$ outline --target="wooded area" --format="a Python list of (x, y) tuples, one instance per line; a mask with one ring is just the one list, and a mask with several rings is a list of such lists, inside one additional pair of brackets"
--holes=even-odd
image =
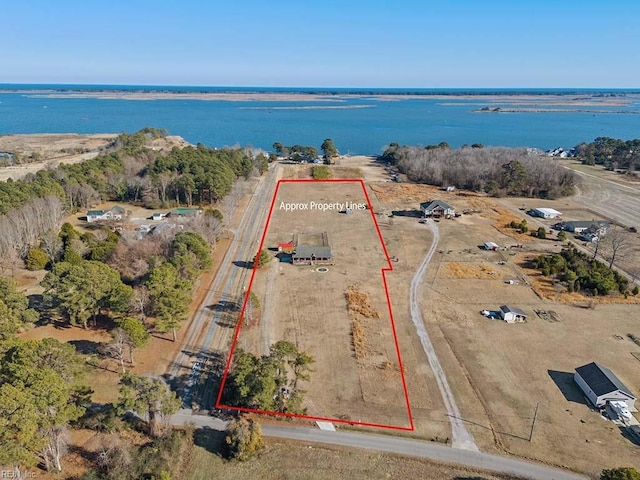
[[(146, 432), (163, 451), (105, 442), (103, 454), (96, 462), (97, 470), (86, 478), (139, 478), (151, 472), (155, 475), (171, 468), (162, 458), (175, 436), (165, 421), (182, 403), (160, 378), (132, 374), (134, 351), (149, 342), (150, 332), (172, 332), (175, 342), (177, 328), (186, 319), (194, 285), (200, 273), (212, 266), (211, 249), (220, 234), (221, 213), (213, 210), (182, 223), (182, 227), (160, 235), (126, 240), (105, 225), (83, 234), (68, 223), (59, 226), (66, 211), (82, 208), (93, 199), (114, 199), (119, 181), (130, 180), (131, 165), (141, 166), (138, 178), (148, 183), (150, 199), (169, 205), (189, 199), (184, 191), (162, 201), (162, 182), (168, 179), (167, 192), (175, 193), (169, 185), (191, 172), (205, 182), (216, 182), (216, 191), (194, 190), (193, 200), (213, 201), (232, 191), (235, 179), (256, 173), (266, 166), (245, 150), (217, 151), (202, 147), (188, 148), (185, 155), (174, 149), (164, 157), (143, 147), (146, 141), (157, 134), (149, 130), (132, 135), (124, 134), (116, 140), (118, 151), (86, 162), (39, 172), (30, 179), (0, 185), (0, 190), (12, 199), (0, 219), (0, 252), (10, 261), (23, 259), (30, 270), (48, 269), (41, 283), (45, 292), (30, 299), (18, 291), (16, 281), (0, 277), (0, 465), (11, 468), (16, 479), (38, 463), (50, 471), (61, 471), (67, 448), (67, 431), (74, 426), (111, 431), (127, 427), (128, 412), (134, 411), (148, 420)], [(89, 329), (98, 323), (110, 329), (111, 341), (100, 342), (91, 358), (76, 354), (74, 346), (51, 339), (22, 341), (15, 334), (36, 321), (77, 324)], [(121, 373), (119, 400), (102, 406), (91, 402), (92, 390), (82, 383), (97, 359), (117, 360)]]
[(544, 198), (552, 199), (573, 194), (577, 179), (575, 173), (562, 167), (555, 160), (541, 156), (526, 149), (499, 147), (465, 147), (451, 150), (445, 142), (431, 148), (401, 146), (392, 143), (382, 155), (382, 159), (394, 165), (412, 181), (445, 187), (449, 186), (476, 191), (483, 191), (494, 196), (503, 196), (507, 195)]
[(615, 139), (608, 137), (599, 137), (590, 143), (580, 143), (575, 148), (575, 156), (585, 164), (590, 165), (602, 165), (606, 168), (614, 170), (616, 169), (627, 170), (631, 172), (637, 172), (640, 168), (640, 139), (628, 140)]
[(236, 179), (262, 174), (268, 166), (268, 157), (249, 149), (212, 149), (200, 144), (196, 147), (174, 148), (169, 152), (159, 152), (146, 147), (147, 142), (167, 133), (161, 130), (147, 128), (133, 134), (121, 134), (114, 143), (115, 151), (77, 164), (61, 165), (54, 169), (42, 170), (28, 176), (23, 180), (0, 183), (0, 259), (23, 258), (46, 232), (57, 227), (67, 211), (74, 212), (108, 200), (138, 202), (149, 208), (168, 208), (181, 205), (210, 204), (223, 198), (231, 192)]
[(569, 292), (580, 291), (594, 295), (607, 295), (614, 292), (625, 293), (629, 285), (628, 280), (617, 272), (601, 262), (578, 250), (573, 246), (569, 246), (557, 254), (547, 255), (541, 255), (532, 261), (532, 266), (541, 271), (543, 275), (553, 277), (565, 284)]

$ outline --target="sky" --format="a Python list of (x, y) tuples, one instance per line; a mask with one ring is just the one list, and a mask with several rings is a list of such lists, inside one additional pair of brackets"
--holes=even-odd
[(640, 88), (640, 1), (551, 0), (397, 0), (393, 1), (375, 0), (153, 0), (0, 0), (0, 83), (40, 83), (241, 86), (393, 87), (434, 88), (496, 87), (531, 88), (556, 87)]

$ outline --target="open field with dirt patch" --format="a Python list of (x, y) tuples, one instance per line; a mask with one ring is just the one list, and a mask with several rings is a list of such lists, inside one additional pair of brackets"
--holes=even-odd
[[(106, 152), (118, 134), (16, 134), (14, 135), (0, 135), (0, 152), (8, 152), (20, 157), (22, 163), (0, 168), (0, 181), (5, 181), (9, 178), (16, 180), (43, 169), (57, 166), (61, 164), (72, 164), (81, 162), (95, 157)], [(150, 141), (150, 147), (154, 150), (169, 150), (175, 146), (182, 147), (188, 145), (180, 136), (168, 136)]]
[[(637, 305), (619, 303), (623, 297), (602, 297), (596, 301), (594, 309), (586, 308), (593, 298), (578, 294), (551, 295), (555, 288), (537, 272), (523, 267), (524, 258), (560, 251), (562, 243), (553, 239), (541, 240), (502, 227), (506, 222), (526, 219), (532, 230), (542, 225), (547, 228), (558, 220), (533, 219), (520, 209), (525, 202), (528, 207), (549, 206), (562, 211), (571, 207), (579, 218), (594, 218), (570, 197), (553, 202), (527, 199), (494, 199), (465, 192), (443, 192), (431, 187), (401, 184), (378, 184), (371, 187), (385, 211), (406, 212), (391, 219), (393, 223), (383, 234), (387, 240), (418, 222), (407, 213), (429, 198), (443, 199), (465, 214), (458, 218), (439, 221), (440, 245), (427, 272), (421, 291), (422, 313), (467, 425), (481, 449), (508, 452), (524, 457), (593, 473), (619, 465), (639, 465), (638, 446), (622, 435), (619, 428), (590, 409), (572, 378), (574, 368), (595, 360), (611, 368), (634, 393), (640, 393), (640, 362), (631, 354), (640, 350), (627, 335), (640, 331)], [(497, 310), (503, 303), (522, 308), (528, 316), (526, 323), (512, 325), (480, 316), (481, 309)], [(533, 440), (528, 442), (536, 401), (540, 404)], [(486, 241), (493, 241), (501, 247), (496, 251), (485, 251), (479, 247)], [(536, 315), (535, 309), (554, 313), (543, 318)], [(638, 298), (630, 297), (625, 302), (635, 303)], [(547, 292), (540, 290), (541, 284), (546, 284)], [(508, 248), (520, 243), (523, 248)]]
[(303, 389), (307, 391), (305, 405), (310, 415), (397, 426), (408, 426), (409, 422), (390, 316), (381, 272), (388, 264), (370, 212), (364, 209), (348, 214), (339, 212), (343, 207), (328, 211), (310, 210), (286, 211), (281, 205), (304, 203), (367, 203), (361, 186), (358, 182), (331, 183), (281, 183), (266, 237), (265, 247), (274, 248), (279, 243), (298, 239), (297, 252), (302, 251), (302, 246), (316, 246), (321, 243), (328, 244), (334, 258), (333, 265), (325, 265), (325, 271), (318, 271), (318, 265), (291, 265), (289, 256), (276, 257), (265, 267), (257, 272), (252, 291), (257, 295), (264, 310), (260, 323), (241, 327), (238, 345), (251, 353), (264, 354), (267, 347), (280, 340), (290, 341), (315, 359), (311, 381), (305, 382)]
[(0, 136), (0, 152), (6, 152), (11, 153), (19, 157), (21, 163), (0, 168), (0, 180), (5, 181), (9, 178), (16, 180), (42, 169), (65, 163), (77, 163), (97, 156), (103, 152), (117, 136), (116, 134), (96, 134), (90, 135), (68, 134), (22, 134), (20, 135), (6, 135)]

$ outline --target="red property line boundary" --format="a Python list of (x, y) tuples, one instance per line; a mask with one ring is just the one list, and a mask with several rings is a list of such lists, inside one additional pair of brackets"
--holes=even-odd
[(414, 431), (414, 425), (403, 366), (387, 283), (386, 274), (393, 270), (392, 264), (377, 221), (363, 179), (344, 179), (322, 180), (303, 179), (289, 180), (278, 180), (271, 203), (269, 212), (258, 250), (258, 254), (263, 249), (264, 244), (280, 185), (284, 183), (358, 183), (361, 187), (365, 196), (368, 207), (386, 258), (387, 266), (381, 269), (382, 277), (398, 362), (407, 412), (409, 420), (409, 426), (401, 426), (341, 419), (261, 410), (220, 404), (222, 395), (228, 376), (245, 312), (257, 270), (258, 262), (258, 255), (256, 258), (234, 336), (217, 397), (215, 408), (251, 413), (274, 415), (285, 417), (325, 421), (354, 425), (408, 431)]

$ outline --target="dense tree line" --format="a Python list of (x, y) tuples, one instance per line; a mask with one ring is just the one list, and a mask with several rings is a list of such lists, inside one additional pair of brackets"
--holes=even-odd
[(277, 156), (286, 158), (293, 161), (312, 161), (318, 157), (318, 150), (312, 146), (304, 146), (300, 145), (286, 146), (279, 142), (275, 142), (273, 145), (273, 149)]
[(17, 291), (17, 283), (11, 279), (0, 277), (0, 341), (8, 338), (14, 335), (22, 326), (35, 322), (38, 318), (38, 313), (33, 309), (29, 307), (29, 303), (27, 297)]
[(240, 177), (247, 179), (254, 174), (261, 174), (268, 168), (268, 157), (261, 154), (254, 157), (248, 149), (209, 149), (200, 144), (196, 147), (174, 148), (167, 156), (159, 156), (143, 173), (143, 177), (148, 174), (152, 184), (155, 188), (155, 192), (148, 190), (143, 198), (147, 204), (157, 200), (164, 204), (171, 202), (190, 205), (194, 203), (205, 204), (220, 200), (229, 193), (235, 180)]
[(640, 170), (640, 139), (628, 140), (615, 139), (608, 137), (599, 137), (590, 143), (581, 143), (575, 147), (575, 156), (585, 164), (592, 165), (602, 165), (606, 168), (628, 170), (634, 172)]
[(572, 194), (577, 180), (576, 175), (553, 160), (531, 153), (526, 149), (494, 147), (490, 148), (466, 147), (451, 150), (445, 143), (432, 148), (410, 147), (391, 144), (382, 155), (383, 159), (395, 165), (413, 181), (441, 186), (453, 186), (475, 191), (483, 191), (491, 195), (508, 195), (545, 198), (555, 198)]
[(532, 266), (542, 272), (546, 276), (553, 276), (565, 283), (569, 292), (580, 291), (597, 295), (605, 295), (617, 291), (621, 293), (626, 293), (629, 283), (627, 279), (601, 262), (578, 250), (573, 246), (569, 246), (559, 253), (550, 255), (541, 255), (532, 261)]
[(14, 208), (4, 215), (0, 215), (0, 259), (9, 259), (13, 257), (23, 257), (31, 246), (35, 245), (46, 232), (52, 229), (57, 229), (66, 212), (61, 199), (56, 196), (46, 195), (41, 198), (31, 198), (20, 206)]
[(73, 346), (49, 338), (38, 341), (24, 341), (12, 339), (0, 343), (0, 465), (9, 466), (14, 470), (14, 478), (23, 478), (20, 472), (41, 462), (47, 470), (58, 472), (62, 470), (62, 460), (67, 448), (66, 437), (68, 425), (82, 415), (88, 402), (90, 390), (80, 384), (78, 379), (82, 370), (82, 363)]
[[(72, 324), (80, 324), (88, 328), (90, 319), (94, 321), (99, 314), (108, 314), (116, 320), (125, 317), (127, 313), (134, 313), (146, 318), (147, 313), (155, 317), (157, 332), (173, 331), (174, 342), (176, 338), (176, 330), (187, 316), (191, 294), (195, 281), (202, 271), (208, 270), (212, 264), (210, 251), (211, 245), (199, 233), (188, 231), (179, 231), (171, 237), (161, 237), (138, 240), (126, 245), (122, 243), (119, 235), (105, 228), (95, 232), (80, 234), (67, 222), (62, 228), (58, 237), (59, 244), (51, 250), (51, 258), (41, 249), (35, 249), (41, 252), (50, 270), (41, 283), (45, 290), (44, 297), (50, 305)], [(122, 331), (116, 340), (121, 348), (120, 358), (128, 340)]]
[(201, 145), (181, 149), (176, 147), (169, 152), (159, 152), (146, 147), (149, 141), (167, 135), (165, 131), (147, 128), (133, 134), (122, 134), (113, 142), (112, 152), (75, 164), (67, 164), (28, 175), (25, 179), (0, 183), (0, 258), (23, 257), (46, 231), (57, 228), (66, 210), (76, 211), (106, 200), (141, 202), (147, 207), (158, 208), (178, 205), (207, 204), (218, 201), (230, 193), (236, 179), (262, 174), (268, 166), (268, 157), (250, 149), (235, 148), (213, 149)]
[(232, 405), (262, 410), (295, 413), (306, 413), (303, 407), (304, 391), (298, 387), (301, 380), (309, 380), (309, 375), (314, 358), (304, 352), (300, 352), (292, 343), (285, 341), (280, 341), (271, 346), (269, 354), (261, 357), (256, 356), (241, 349), (236, 350), (230, 375), (227, 401)]

